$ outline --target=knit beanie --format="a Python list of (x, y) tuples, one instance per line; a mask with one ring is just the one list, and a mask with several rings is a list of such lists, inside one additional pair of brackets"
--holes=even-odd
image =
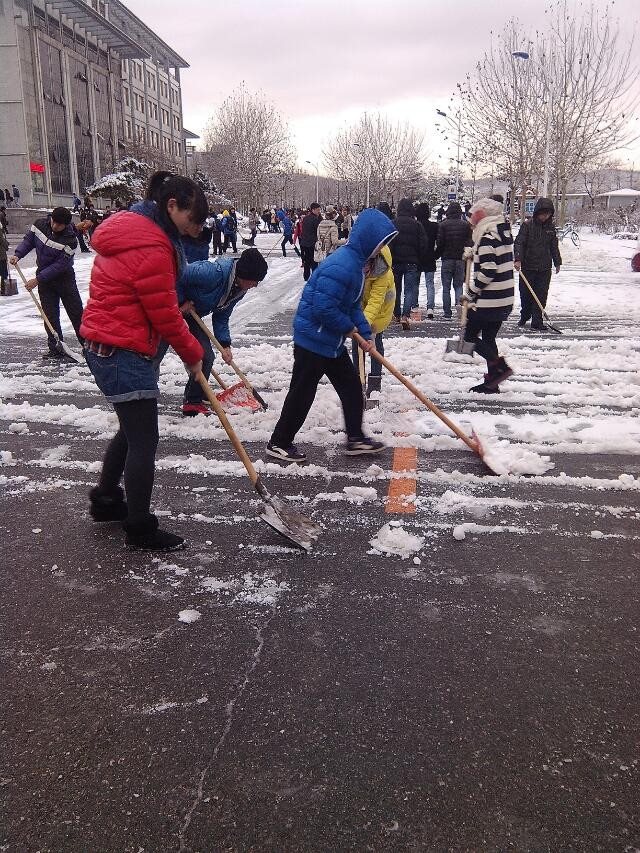
[(268, 270), (267, 262), (257, 248), (250, 248), (245, 250), (237, 261), (235, 273), (238, 278), (250, 281), (261, 281), (266, 277)]

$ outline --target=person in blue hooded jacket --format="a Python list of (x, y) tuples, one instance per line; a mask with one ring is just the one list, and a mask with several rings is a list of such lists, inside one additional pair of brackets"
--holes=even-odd
[(304, 423), (314, 400), (321, 377), (327, 376), (339, 396), (343, 410), (347, 440), (345, 451), (349, 455), (375, 454), (384, 449), (384, 444), (365, 436), (362, 429), (363, 403), (361, 382), (345, 346), (345, 339), (357, 331), (366, 339), (365, 352), (374, 350), (371, 330), (361, 306), (365, 266), (397, 233), (391, 220), (377, 209), (367, 209), (358, 217), (347, 243), (326, 258), (313, 273), (305, 285), (293, 323), (294, 363), (290, 385), (281, 414), (266, 449), (267, 455), (280, 460), (299, 463), (306, 461), (306, 455), (295, 446), (293, 439)]
[[(210, 340), (189, 312), (192, 308), (201, 318), (211, 314), (214, 335), (223, 348), (222, 357), (227, 365), (233, 360), (229, 322), (233, 310), (248, 291), (265, 278), (268, 271), (267, 263), (257, 248), (251, 248), (244, 251), (238, 259), (223, 257), (214, 261), (204, 260), (187, 264), (176, 284), (178, 302), (190, 331), (200, 343), (204, 351), (202, 371), (205, 378), (209, 379), (215, 357)], [(211, 411), (204, 401), (203, 389), (198, 382), (191, 376), (185, 386), (182, 410), (183, 416), (210, 415)], [(162, 341), (155, 359), (158, 365), (166, 353), (169, 345)]]
[(284, 235), (281, 246), (283, 257), (287, 257), (286, 248), (287, 243), (292, 245), (299, 258), (300, 256), (300, 252), (298, 248), (294, 243), (293, 238), (293, 233), (294, 225), (291, 217), (293, 212), (289, 210), (284, 212), (280, 220), (281, 221)]

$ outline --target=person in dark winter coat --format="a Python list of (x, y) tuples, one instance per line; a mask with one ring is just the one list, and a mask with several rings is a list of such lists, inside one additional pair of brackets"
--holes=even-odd
[[(214, 354), (210, 340), (189, 312), (192, 307), (201, 318), (211, 314), (214, 335), (223, 348), (222, 360), (229, 365), (233, 359), (229, 321), (232, 312), (247, 292), (266, 277), (268, 270), (267, 263), (257, 248), (245, 249), (238, 260), (228, 257), (223, 257), (216, 261), (202, 260), (187, 264), (176, 285), (178, 301), (190, 332), (198, 340), (204, 351), (202, 373), (208, 381), (214, 361)], [(199, 382), (192, 376), (187, 382), (184, 392), (182, 411), (183, 416), (210, 415), (212, 410), (204, 403), (204, 392)], [(153, 362), (158, 367), (169, 346), (169, 342), (162, 340)]]
[(362, 429), (363, 397), (360, 379), (345, 347), (345, 339), (357, 330), (366, 340), (365, 352), (370, 352), (375, 348), (371, 328), (364, 315), (361, 303), (365, 267), (396, 234), (393, 223), (376, 209), (367, 209), (360, 214), (353, 228), (348, 242), (326, 258), (313, 273), (304, 288), (294, 320), (294, 364), (290, 387), (279, 419), (266, 449), (267, 455), (288, 462), (305, 462), (307, 456), (293, 444), (296, 435), (304, 423), (314, 400), (320, 380), (325, 374), (338, 394), (343, 408), (347, 438), (346, 453), (350, 455), (373, 454), (381, 451), (385, 445), (365, 436)]
[(438, 208), (436, 212), (436, 218), (438, 223), (442, 221), (445, 215), (445, 209), (442, 203), (441, 203)]
[(235, 208), (231, 207), (229, 210), (224, 212), (220, 225), (220, 229), (224, 238), (221, 254), (225, 254), (231, 244), (233, 254), (237, 253), (237, 218)]
[(472, 246), (471, 231), (471, 226), (468, 221), (462, 219), (462, 209), (459, 203), (453, 201), (446, 210), (446, 218), (439, 225), (436, 249), (436, 257), (442, 258), (441, 269), (443, 311), (445, 318), (451, 318), (452, 314), (451, 295), (451, 287), (453, 284), (455, 303), (459, 304), (461, 298), (464, 282), (464, 264), (463, 257), (465, 246)]
[(11, 295), (8, 291), (7, 285), (10, 282), (7, 261), (9, 246), (7, 239), (3, 231), (0, 228), (0, 296)]
[[(185, 547), (185, 539), (158, 528), (158, 519), (150, 510), (158, 436), (158, 379), (153, 360), (161, 338), (168, 341), (182, 359), (192, 375), (197, 376), (202, 370), (203, 347), (190, 332), (178, 305), (176, 281), (186, 265), (181, 239), (186, 234), (197, 236), (207, 214), (207, 203), (202, 189), (190, 179), (160, 171), (151, 176), (144, 201), (109, 219), (96, 232), (94, 246), (97, 253), (91, 275), (90, 294), (81, 329), (86, 339), (85, 352), (88, 365), (99, 387), (114, 408), (119, 422), (119, 429), (107, 448), (97, 486), (90, 491), (90, 513), (95, 521), (123, 521), (128, 547), (137, 550), (172, 551)], [(126, 504), (120, 482), (124, 475)]]
[[(79, 342), (83, 344), (80, 327), (83, 311), (82, 301), (76, 283), (74, 268), (74, 254), (78, 243), (75, 230), (72, 224), (72, 213), (65, 207), (56, 207), (48, 217), (36, 221), (16, 248), (9, 262), (14, 265), (35, 248), (36, 254), (36, 276), (27, 282), (27, 289), (32, 290), (39, 286), (40, 300), (44, 312), (59, 338), (63, 341), (63, 335), (60, 323), (60, 304), (61, 302), (71, 322)], [(65, 359), (64, 354), (60, 354), (56, 348), (57, 342), (46, 326), (49, 351), (42, 357), (50, 359)]]
[(465, 331), (465, 341), (473, 343), (476, 351), (487, 360), (488, 371), (483, 382), (469, 389), (474, 392), (491, 394), (499, 392), (499, 384), (507, 379), (513, 372), (503, 357), (499, 357), (496, 338), (502, 323), (511, 313), (514, 299), (513, 264), (513, 241), (509, 224), (505, 221), (503, 205), (489, 198), (483, 198), (472, 206), (470, 211), (473, 228), (473, 276), (469, 286), (469, 293), (465, 295), (469, 302), (469, 309)]
[(8, 222), (6, 212), (6, 208), (3, 203), (0, 207), (0, 229), (6, 236), (8, 233)]
[[(522, 272), (545, 308), (550, 284), (552, 264), (557, 275), (560, 271), (562, 263), (553, 217), (556, 210), (551, 199), (542, 197), (537, 200), (531, 220), (522, 224), (514, 244), (515, 269)], [(521, 311), (518, 326), (523, 328), (530, 318), (532, 330), (545, 330), (541, 311), (525, 284), (521, 280), (519, 284)]]
[[(419, 270), (422, 259), (426, 254), (427, 247), (425, 229), (416, 219), (413, 204), (409, 199), (403, 198), (398, 204), (397, 215), (393, 223), (398, 233), (391, 245), (391, 250), (396, 291), (395, 315), (400, 321), (405, 329), (409, 329), (409, 317), (411, 310), (418, 302)], [(403, 297), (403, 282), (404, 284), (404, 300)]]
[(316, 269), (318, 265), (314, 258), (314, 251), (317, 238), (318, 227), (322, 219), (320, 212), (321, 208), (319, 203), (315, 202), (310, 206), (309, 213), (304, 216), (301, 227), (300, 240), (301, 255), (303, 266), (303, 279), (308, 282), (312, 272)]
[(428, 203), (419, 203), (416, 208), (416, 218), (425, 231), (426, 241), (425, 251), (420, 260), (419, 272), (424, 273), (427, 296), (427, 317), (433, 320), (435, 304), (435, 288), (434, 279), (436, 267), (436, 246), (438, 231), (438, 223), (430, 221), (430, 209)]

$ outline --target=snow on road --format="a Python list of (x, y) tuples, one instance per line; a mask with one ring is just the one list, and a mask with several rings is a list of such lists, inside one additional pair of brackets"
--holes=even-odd
[[(506, 325), (499, 344), (516, 373), (498, 398), (477, 398), (467, 390), (481, 378), (484, 362), (444, 361), (444, 338), (455, 333), (455, 327), (440, 320), (421, 326), (425, 334), (387, 336), (386, 356), (467, 431), (473, 426), (497, 448), (509, 448), (521, 461), (519, 472), (494, 479), (495, 489), (523, 482), (523, 472), (529, 472), (531, 485), (551, 484), (606, 493), (640, 490), (640, 480), (624, 466), (640, 454), (640, 346), (638, 342), (640, 276), (629, 271), (633, 244), (584, 233), (580, 250), (563, 243), (564, 267), (553, 279), (547, 311), (566, 334), (560, 335), (523, 333), (516, 329), (517, 310)], [(379, 466), (371, 477), (346, 465), (340, 455), (342, 416), (337, 396), (326, 382), (321, 383), (314, 407), (297, 439), (310, 455), (309, 466), (284, 468), (261, 457), (287, 392), (292, 362), (289, 320), (303, 286), (299, 259), (271, 254), (270, 271), (267, 280), (245, 298), (232, 315), (235, 357), (270, 404), (266, 413), (235, 412), (231, 417), (240, 438), (247, 443), (258, 470), (285, 483), (295, 496), (304, 481), (312, 487), (316, 512), (337, 517), (356, 512), (361, 519), (380, 509), (392, 472), (391, 452), (377, 460)], [(115, 419), (84, 365), (44, 368), (38, 357), (44, 342), (41, 324), (28, 296), (21, 289), (20, 295), (0, 302), (0, 334), (29, 344), (30, 360), (5, 361), (0, 369), (0, 421), (15, 436), (62, 433), (60, 444), (45, 456), (1, 454), (3, 483), (14, 495), (39, 488), (21, 476), (10, 476), (16, 464), (53, 471), (64, 488), (71, 488), (62, 473), (97, 471), (104, 440), (114, 432)], [(366, 412), (367, 429), (393, 447), (416, 447), (419, 457), (413, 513), (429, 512), (423, 524), (453, 528), (444, 516), (445, 496), (460, 493), (457, 520), (476, 519), (475, 491), (487, 488), (487, 479), (458, 439), (391, 377), (385, 375), (379, 408)], [(224, 431), (214, 418), (181, 419), (179, 410), (185, 375), (181, 361), (171, 352), (162, 363), (160, 435), (177, 441), (180, 452), (159, 451), (158, 468), (177, 478), (186, 473), (206, 479), (215, 476), (233, 478), (241, 495), (246, 491), (245, 470), (229, 450)], [(566, 472), (563, 458), (612, 453), (620, 464), (605, 477)], [(77, 256), (76, 269), (80, 290), (86, 300), (93, 257)], [(500, 514), (508, 510), (517, 521), (521, 500), (482, 510)], [(201, 513), (192, 516), (200, 524), (214, 524), (218, 516)], [(433, 516), (433, 497), (422, 497), (425, 484), (439, 491)], [(272, 236), (258, 237), (262, 249), (272, 248)], [(365, 482), (368, 492), (351, 493)], [(81, 440), (69, 444), (68, 433)], [(338, 490), (325, 488), (334, 480)]]

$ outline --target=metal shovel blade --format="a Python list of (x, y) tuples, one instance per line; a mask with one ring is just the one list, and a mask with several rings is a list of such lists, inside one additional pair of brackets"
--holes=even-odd
[(72, 350), (70, 348), (64, 341), (58, 339), (56, 343), (56, 349), (59, 353), (63, 354), (79, 364), (83, 363), (84, 359), (79, 355)]
[(264, 510), (260, 517), (267, 525), (298, 547), (308, 552), (322, 531), (321, 527), (284, 502), (276, 496), (270, 495), (264, 486), (259, 491), (264, 501)]
[(447, 340), (445, 353), (454, 352), (467, 355), (472, 355), (475, 349), (475, 344), (471, 342), (468, 342), (461, 338), (451, 340)]
[(264, 502), (264, 510), (260, 517), (267, 525), (298, 547), (308, 552), (322, 531), (321, 527), (276, 496), (270, 494), (258, 476), (254, 485), (256, 490)]

